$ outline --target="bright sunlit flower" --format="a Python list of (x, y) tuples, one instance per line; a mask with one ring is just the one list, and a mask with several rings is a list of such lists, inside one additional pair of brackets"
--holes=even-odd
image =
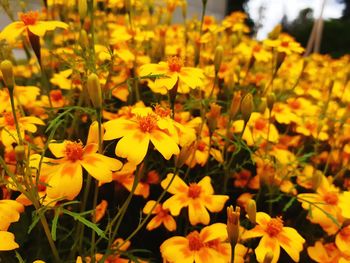
[(140, 69), (140, 76), (144, 77), (150, 75), (164, 75), (164, 77), (156, 79), (154, 83), (155, 88), (161, 88), (165, 87), (168, 91), (174, 88), (177, 83), (179, 86), (179, 91), (181, 93), (182, 85), (185, 85), (193, 89), (198, 87), (202, 87), (203, 83), (204, 75), (202, 70), (197, 68), (189, 67), (184, 67), (183, 62), (180, 57), (174, 56), (169, 57), (167, 62), (161, 62), (158, 64), (149, 64), (143, 65)]
[(13, 22), (3, 29), (0, 35), (0, 39), (5, 39), (10, 43), (15, 41), (15, 39), (25, 31), (25, 34), (33, 34), (38, 36), (43, 37), (47, 31), (50, 31), (59, 28), (67, 29), (69, 27), (66, 23), (59, 21), (39, 21), (39, 11), (30, 11), (26, 13), (19, 13), (19, 17), (20, 21)]
[[(208, 225), (210, 221), (210, 216), (207, 210), (211, 212), (220, 212), (224, 206), (229, 197), (225, 195), (214, 195), (214, 190), (211, 184), (211, 180), (209, 176), (205, 176), (202, 180), (197, 183), (190, 183), (189, 187), (179, 176), (175, 175), (175, 177), (167, 191), (174, 195), (163, 203), (163, 208), (168, 209), (173, 216), (178, 216), (182, 208), (188, 207), (188, 212), (190, 223), (194, 225), (201, 223), (205, 225)], [(161, 182), (161, 186), (165, 189), (173, 176), (173, 174), (168, 174), (166, 178)]]
[[(164, 209), (161, 204), (158, 203), (154, 209), (153, 208), (152, 214), (156, 215), (151, 219), (146, 228), (150, 231), (158, 227), (162, 224), (163, 224), (165, 228), (169, 231), (173, 231), (176, 230), (176, 222), (173, 217), (169, 214), (169, 209)], [(153, 200), (149, 200), (151, 201), (148, 201), (143, 209), (143, 213), (148, 214), (156, 203), (157, 202)]]
[(244, 232), (241, 239), (247, 239), (259, 237), (262, 237), (255, 251), (258, 262), (263, 262), (266, 254), (270, 251), (273, 252), (274, 257), (273, 258), (272, 263), (276, 263), (278, 261), (280, 254), (280, 247), (282, 247), (287, 253), (295, 262), (299, 261), (300, 252), (303, 250), (303, 246), (305, 239), (293, 228), (289, 227), (285, 227), (281, 218), (272, 218), (267, 214), (263, 212), (258, 212), (256, 215), (256, 219), (257, 225), (252, 229)]

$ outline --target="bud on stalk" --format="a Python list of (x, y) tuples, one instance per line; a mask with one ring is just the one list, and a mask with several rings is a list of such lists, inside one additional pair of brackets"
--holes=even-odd
[(13, 70), (13, 66), (11, 62), (12, 61), (7, 60), (3, 60), (5, 61), (2, 61), (0, 66), (3, 78), (3, 80), (5, 84), (9, 89), (13, 89), (14, 87), (14, 81)]
[(243, 98), (241, 102), (241, 107), (240, 107), (243, 118), (245, 123), (247, 123), (248, 122), (253, 111), (254, 105), (253, 101), (253, 97), (251, 93), (247, 93)]
[(102, 107), (102, 94), (99, 80), (98, 76), (94, 73), (93, 73), (91, 74), (90, 74), (87, 80), (87, 88), (90, 99), (93, 105), (96, 109), (101, 109)]

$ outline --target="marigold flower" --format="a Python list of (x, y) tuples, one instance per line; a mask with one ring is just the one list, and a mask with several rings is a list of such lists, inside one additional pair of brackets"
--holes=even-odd
[(179, 263), (186, 262), (191, 263), (195, 262), (197, 263), (210, 262), (225, 263), (229, 262), (231, 250), (229, 243), (225, 242), (227, 239), (226, 225), (222, 223), (216, 223), (203, 228), (200, 232), (196, 231), (191, 232), (185, 237), (179, 236), (175, 236), (163, 242), (160, 249), (163, 259), (167, 262)]
[[(158, 203), (154, 209), (153, 208), (152, 214), (156, 215), (151, 219), (146, 228), (150, 231), (158, 227), (162, 224), (164, 224), (164, 226), (167, 230), (172, 231), (176, 230), (176, 222), (173, 217), (169, 214), (169, 209), (164, 209), (162, 205)], [(143, 213), (148, 214), (156, 203), (157, 202), (153, 200), (149, 200), (151, 201), (148, 201), (143, 209)]]
[(161, 75), (165, 75), (165, 77), (156, 79), (154, 85), (159, 88), (165, 87), (167, 90), (171, 90), (178, 83), (180, 91), (183, 84), (184, 84), (193, 89), (199, 87), (203, 86), (204, 75), (202, 70), (197, 68), (189, 67), (184, 67), (181, 58), (174, 56), (169, 57), (167, 62), (161, 62), (158, 64), (149, 64), (143, 65), (140, 69), (140, 76), (147, 76), (153, 74)]
[(104, 124), (106, 131), (104, 136), (104, 140), (111, 140), (121, 138), (117, 144), (115, 151), (116, 155), (122, 157), (135, 164), (140, 164), (147, 154), (150, 141), (154, 145), (155, 149), (159, 151), (166, 160), (169, 160), (173, 154), (179, 154), (179, 148), (176, 141), (171, 137), (168, 131), (158, 125), (158, 116), (145, 108), (139, 110), (134, 118), (128, 119), (123, 119), (121, 118), (109, 121)]
[[(213, 212), (220, 212), (223, 208), (225, 203), (229, 197), (225, 195), (214, 195), (214, 190), (211, 184), (211, 180), (209, 176), (205, 176), (199, 183), (192, 183), (188, 186), (179, 176), (175, 175), (175, 177), (167, 191), (174, 195), (163, 203), (163, 208), (168, 209), (173, 216), (178, 216), (183, 207), (188, 207), (190, 224), (195, 225), (200, 223), (208, 225), (210, 221), (210, 217), (208, 211)], [(161, 182), (161, 186), (165, 189), (173, 176), (173, 174), (168, 174), (166, 178)]]
[(256, 221), (257, 225), (252, 229), (244, 232), (241, 239), (247, 239), (259, 237), (262, 237), (255, 251), (258, 262), (263, 262), (266, 254), (269, 250), (274, 252), (274, 257), (271, 263), (275, 263), (278, 261), (280, 254), (280, 247), (282, 247), (287, 253), (295, 262), (299, 261), (300, 252), (303, 250), (303, 245), (305, 241), (294, 228), (288, 227), (284, 227), (283, 222), (281, 218), (272, 218), (267, 214), (263, 212), (258, 212), (256, 215)]
[(22, 21), (17, 21), (10, 24), (4, 28), (0, 34), (0, 39), (5, 39), (10, 42), (14, 42), (17, 37), (25, 31), (27, 34), (31, 33), (40, 37), (43, 37), (47, 31), (50, 31), (59, 28), (67, 29), (69, 27), (66, 23), (59, 21), (39, 21), (39, 11), (30, 11), (26, 13), (19, 13), (19, 19)]

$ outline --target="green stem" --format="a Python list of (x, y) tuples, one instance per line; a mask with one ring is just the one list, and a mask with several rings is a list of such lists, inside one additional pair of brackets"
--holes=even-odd
[(16, 113), (14, 98), (14, 87), (8, 87), (10, 98), (11, 107), (15, 124), (18, 138), (19, 142), (19, 145), (23, 145), (23, 141), (20, 130), (19, 124)]

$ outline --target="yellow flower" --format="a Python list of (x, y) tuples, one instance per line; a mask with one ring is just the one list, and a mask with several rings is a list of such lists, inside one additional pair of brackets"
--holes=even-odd
[(226, 224), (220, 223), (216, 223), (203, 228), (200, 232), (196, 231), (189, 233), (186, 237), (178, 236), (171, 237), (162, 243), (160, 249), (164, 262), (181, 263), (203, 263), (207, 262), (224, 263), (229, 262), (231, 249), (230, 244), (226, 242), (227, 238)]
[[(193, 225), (200, 223), (208, 225), (210, 221), (210, 216), (207, 210), (211, 212), (220, 212), (223, 208), (225, 203), (229, 197), (225, 195), (214, 195), (214, 190), (211, 184), (211, 180), (209, 176), (205, 176), (199, 183), (192, 183), (188, 186), (180, 177), (176, 175), (167, 191), (174, 195), (166, 200), (163, 205), (164, 208), (169, 210), (173, 216), (178, 216), (183, 207), (188, 207), (188, 211), (190, 223)], [(165, 189), (173, 176), (173, 174), (168, 174), (166, 178), (161, 182), (161, 186)]]
[(23, 205), (13, 200), (0, 200), (0, 241), (1, 239), (0, 246), (0, 251), (5, 251), (17, 249), (19, 247), (17, 243), (15, 242), (15, 238), (13, 234), (7, 231), (11, 223), (16, 222), (18, 221), (20, 217), (19, 212), (23, 212), (24, 208)]
[[(155, 217), (152, 218), (148, 224), (146, 228), (150, 231), (158, 227), (163, 223), (165, 227), (168, 231), (172, 231), (176, 230), (176, 222), (173, 217), (169, 214), (169, 209), (164, 209), (161, 204), (157, 204), (155, 208), (153, 209), (152, 214), (155, 214)], [(148, 214), (151, 210), (151, 208), (155, 205), (156, 201), (152, 200), (148, 201), (143, 209), (143, 213)]]
[(47, 174), (48, 178), (47, 183), (50, 186), (46, 188), (47, 196), (52, 199), (62, 198), (63, 197), (69, 200), (74, 199), (79, 193), (82, 187), (83, 179), (82, 167), (93, 177), (99, 181), (106, 183), (112, 181), (112, 171), (118, 170), (122, 167), (122, 163), (119, 160), (96, 153), (98, 149), (98, 145), (95, 143), (89, 143), (84, 147), (82, 143), (64, 140), (61, 144), (54, 142), (49, 144), (49, 148), (55, 157), (60, 159), (51, 159), (47, 158), (46, 160), (56, 165), (45, 166), (43, 173)]
[(272, 218), (267, 214), (263, 212), (258, 212), (256, 215), (256, 219), (257, 225), (252, 229), (244, 232), (241, 239), (247, 239), (259, 237), (262, 237), (255, 251), (258, 262), (263, 262), (266, 254), (270, 251), (273, 252), (274, 256), (271, 263), (275, 263), (278, 261), (280, 254), (280, 247), (282, 247), (287, 253), (295, 262), (299, 261), (300, 252), (303, 250), (303, 245), (305, 241), (296, 230), (290, 227), (284, 227), (283, 222), (281, 218)]
[[(15, 122), (12, 112), (4, 112), (0, 118), (0, 119), (1, 139), (2, 143), (7, 146), (11, 145), (13, 143), (18, 143), (18, 139)], [(21, 137), (24, 138), (25, 132), (26, 131), (33, 133), (34, 133), (38, 130), (37, 129), (36, 125), (45, 125), (45, 124), (41, 119), (32, 116), (20, 117), (18, 113), (17, 117), (19, 124), (19, 128), (21, 133)]]
[(345, 254), (341, 253), (334, 243), (331, 243), (323, 244), (319, 241), (317, 241), (314, 246), (311, 247), (311, 246), (307, 248), (308, 255), (309, 255), (311, 259), (319, 263), (337, 263), (335, 262), (343, 263), (350, 262), (350, 257)]
[(161, 62), (158, 64), (149, 64), (143, 65), (140, 69), (140, 76), (144, 77), (150, 75), (164, 75), (165, 77), (155, 79), (154, 86), (158, 89), (165, 88), (168, 90), (172, 90), (177, 83), (179, 86), (179, 90), (183, 89), (182, 86), (187, 86), (193, 89), (198, 87), (202, 87), (203, 83), (204, 75), (202, 70), (197, 68), (189, 67), (184, 67), (181, 58), (174, 56), (169, 57), (167, 62)]
[(43, 37), (47, 31), (50, 31), (59, 28), (67, 29), (69, 27), (66, 23), (59, 21), (39, 21), (39, 11), (30, 11), (26, 13), (19, 13), (19, 19), (22, 21), (17, 21), (10, 24), (1, 31), (0, 35), (0, 39), (5, 39), (10, 43), (15, 41), (15, 39), (25, 31), (27, 35), (31, 33), (40, 37)]
[(161, 129), (158, 124), (158, 116), (148, 108), (140, 108), (136, 113), (136, 115), (130, 119), (123, 119), (121, 118), (109, 121), (104, 124), (106, 131), (104, 135), (104, 140), (111, 140), (121, 138), (118, 142), (115, 151), (116, 155), (125, 158), (130, 162), (137, 164), (141, 163), (146, 156), (150, 141), (154, 145), (155, 149), (159, 151), (167, 161), (169, 160), (173, 154), (179, 154), (179, 148), (176, 141), (171, 137), (167, 130)]

